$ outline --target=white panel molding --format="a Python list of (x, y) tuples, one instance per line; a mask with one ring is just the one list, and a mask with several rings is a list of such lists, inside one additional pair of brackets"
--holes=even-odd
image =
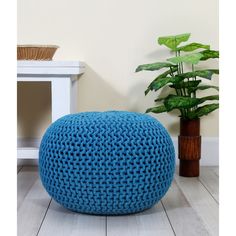
[[(27, 79), (25, 75), (35, 75), (33, 76), (38, 75), (38, 76), (43, 75), (43, 77), (47, 77), (50, 75), (65, 75), (69, 76), (74, 75), (79, 75), (84, 73), (85, 71), (85, 63), (80, 61), (27, 61), (23, 60), (21, 61), (17, 61), (17, 67), (18, 81), (27, 81)], [(34, 80), (36, 80), (35, 77)]]
[[(219, 164), (219, 138), (217, 137), (202, 137), (202, 151), (200, 163), (201, 166), (218, 166)], [(37, 165), (38, 153), (38, 148), (40, 143), (40, 139), (18, 139), (18, 155), (22, 160), (21, 159), (20, 163), (18, 159), (18, 164), (28, 164), (26, 163), (32, 164), (36, 163)], [(178, 156), (178, 138), (176, 137), (172, 137), (173, 142), (175, 147), (176, 161), (176, 165), (180, 164), (179, 163)], [(27, 160), (24, 159), (29, 159)]]
[[(201, 156), (200, 165), (203, 166), (219, 166), (219, 138), (217, 137), (202, 137)], [(176, 165), (179, 165), (178, 152), (178, 137), (172, 137), (173, 142), (175, 147), (176, 161)]]

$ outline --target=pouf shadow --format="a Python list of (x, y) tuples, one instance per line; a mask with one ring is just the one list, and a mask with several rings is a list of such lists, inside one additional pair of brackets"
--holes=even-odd
[(175, 156), (173, 143), (166, 129), (154, 118), (148, 115), (133, 112), (119, 111), (111, 111), (107, 112), (86, 112), (64, 116), (49, 126), (42, 139), (39, 152), (39, 169), (40, 177), (44, 187), (51, 197), (63, 206), (73, 211), (85, 213), (104, 215), (119, 215), (140, 212), (151, 207), (161, 199), (167, 191), (171, 184), (175, 168)]

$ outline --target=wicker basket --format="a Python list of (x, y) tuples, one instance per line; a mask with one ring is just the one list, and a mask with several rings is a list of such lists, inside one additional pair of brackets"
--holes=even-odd
[(17, 48), (17, 60), (45, 60), (47, 61), (52, 60), (53, 56), (54, 56), (55, 52), (59, 47), (55, 45), (18, 45)]

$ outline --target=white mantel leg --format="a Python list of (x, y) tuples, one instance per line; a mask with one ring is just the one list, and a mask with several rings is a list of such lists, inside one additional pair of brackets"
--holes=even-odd
[[(74, 79), (71, 79), (71, 108), (70, 112), (73, 113), (74, 113), (78, 112), (77, 107), (77, 96), (78, 80), (76, 79), (72, 80)], [(77, 78), (77, 76), (74, 77)]]
[(51, 87), (52, 107), (52, 122), (56, 121), (59, 118), (65, 115), (72, 113), (76, 106), (72, 103), (72, 100), (76, 100), (75, 96), (75, 88), (74, 88), (76, 83), (69, 78), (71, 77), (65, 78), (60, 77), (56, 78), (53, 78), (52, 82), (51, 83)]

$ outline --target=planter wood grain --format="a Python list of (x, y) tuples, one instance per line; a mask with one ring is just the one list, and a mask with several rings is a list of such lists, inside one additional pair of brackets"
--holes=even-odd
[(200, 163), (199, 163), (201, 156), (201, 146), (200, 125), (200, 119), (190, 120), (188, 120), (180, 119), (180, 134), (178, 138), (178, 147), (179, 151), (178, 156), (180, 160), (179, 170), (179, 174), (180, 176), (189, 177), (195, 177), (199, 176), (199, 167)]

